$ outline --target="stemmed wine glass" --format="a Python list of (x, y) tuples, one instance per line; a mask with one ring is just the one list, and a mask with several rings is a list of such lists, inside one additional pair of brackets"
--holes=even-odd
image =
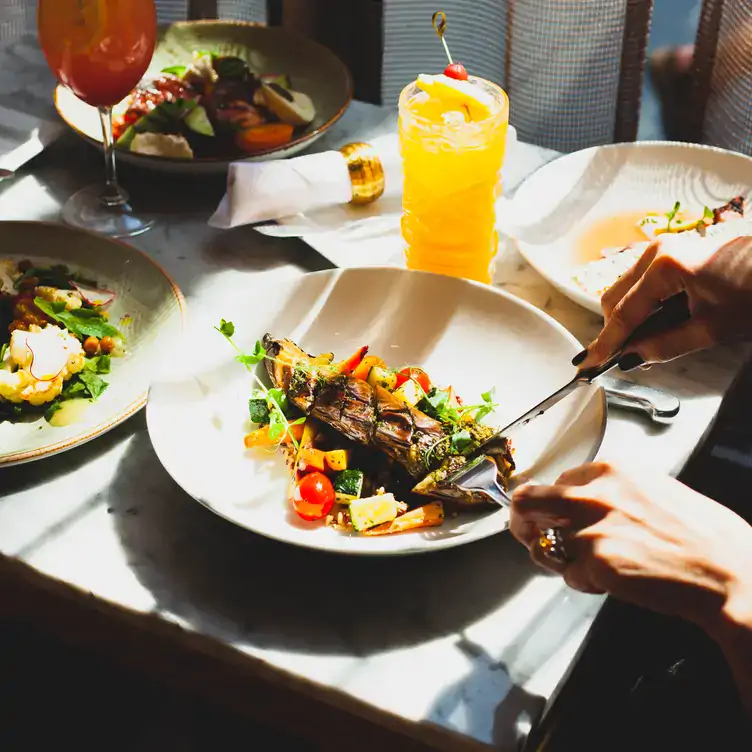
[(112, 107), (126, 97), (136, 86), (146, 71), (154, 53), (157, 31), (156, 9), (153, 0), (38, 0), (38, 27), (40, 43), (49, 66), (60, 82), (71, 90), (81, 100), (98, 108), (102, 126), (105, 157), (105, 185), (88, 186), (75, 194), (63, 206), (63, 218), (68, 224), (115, 237), (131, 237), (149, 230), (154, 222), (139, 217), (132, 211), (127, 193), (119, 186), (117, 178), (112, 125)]

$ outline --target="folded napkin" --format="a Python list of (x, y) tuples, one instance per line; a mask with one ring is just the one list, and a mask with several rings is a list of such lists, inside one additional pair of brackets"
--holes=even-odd
[[(260, 162), (236, 162), (229, 167), (227, 192), (215, 214), (209, 220), (210, 226), (222, 229), (274, 220), (350, 203), (353, 197), (352, 184), (345, 156), (339, 151), (327, 151), (289, 159)], [(402, 168), (397, 134), (374, 138), (369, 144), (377, 154), (384, 173), (384, 197), (401, 194), (402, 185)]]
[[(368, 143), (376, 151), (384, 173), (384, 191), (381, 197), (368, 206), (352, 206), (353, 190), (346, 160), (341, 151), (331, 151), (283, 160), (260, 162), (236, 162), (230, 166), (227, 192), (214, 215), (209, 220), (209, 226), (224, 229), (249, 224), (277, 221), (277, 226), (266, 225), (257, 229), (265, 234), (280, 236), (300, 236), (337, 231), (350, 234), (356, 232), (361, 239), (390, 229), (399, 224), (403, 177), (398, 134), (391, 133), (370, 139)], [(517, 145), (515, 129), (510, 125), (507, 137), (507, 155), (513, 152)]]
[(48, 67), (34, 35), (28, 35), (0, 47), (0, 169), (16, 170), (39, 153), (63, 132), (63, 127), (56, 115), (53, 103), (53, 95), (56, 82)]

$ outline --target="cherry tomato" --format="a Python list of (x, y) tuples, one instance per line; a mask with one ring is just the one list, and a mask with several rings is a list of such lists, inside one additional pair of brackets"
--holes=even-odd
[(415, 367), (407, 367), (398, 372), (397, 377), (397, 388), (407, 381), (411, 379), (415, 381), (426, 394), (431, 390), (431, 383), (429, 377), (422, 369)]
[(460, 63), (455, 63), (448, 65), (443, 74), (451, 78), (462, 81), (468, 81), (468, 73), (464, 66)]
[(296, 512), (301, 518), (307, 521), (315, 521), (323, 518), (331, 511), (335, 498), (334, 488), (330, 480), (323, 473), (315, 472), (303, 476), (296, 485), (293, 495), (293, 505)]

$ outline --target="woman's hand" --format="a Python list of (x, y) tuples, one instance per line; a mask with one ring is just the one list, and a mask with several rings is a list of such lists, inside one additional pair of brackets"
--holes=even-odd
[[(625, 473), (604, 462), (588, 464), (564, 473), (553, 486), (526, 485), (514, 493), (511, 515), (511, 533), (530, 550), (534, 562), (561, 574), (571, 587), (588, 593), (607, 593), (647, 608), (688, 619), (712, 632), (729, 606), (739, 610), (739, 600), (746, 602), (752, 592), (752, 526), (726, 508), (666, 476)], [(569, 563), (560, 563), (546, 557), (538, 542), (541, 531), (553, 527), (561, 528)]]
[(573, 364), (585, 368), (605, 362), (620, 346), (633, 330), (653, 313), (663, 301), (681, 292), (687, 293), (692, 318), (680, 327), (630, 345), (628, 352), (637, 354), (631, 358), (632, 367), (645, 363), (663, 362), (723, 342), (752, 337), (752, 237), (740, 237), (727, 242), (693, 233), (664, 234), (649, 246), (639, 261), (606, 292), (601, 300), (606, 324), (597, 339), (573, 360)]

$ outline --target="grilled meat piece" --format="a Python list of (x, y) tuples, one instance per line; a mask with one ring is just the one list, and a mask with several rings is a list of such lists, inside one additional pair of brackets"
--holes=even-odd
[(745, 214), (745, 197), (740, 195), (733, 198), (727, 203), (720, 207), (713, 209), (713, 224), (717, 224), (723, 222), (736, 219), (744, 218)]
[[(404, 403), (387, 390), (342, 373), (337, 366), (330, 363), (313, 363), (314, 358), (289, 339), (274, 339), (267, 333), (263, 339), (263, 345), (269, 357), (265, 362), (268, 375), (275, 386), (284, 390), (289, 400), (304, 413), (325, 423), (350, 440), (382, 452), (404, 468), (417, 484), (413, 489), (414, 494), (440, 497), (459, 504), (476, 506), (487, 503), (482, 497), (475, 496), (443, 482), (469, 462), (467, 457), (446, 454), (450, 439), (441, 422)], [(499, 468), (501, 484), (506, 484), (515, 467), (508, 438), (501, 437), (483, 447), (483, 453), (493, 458)], [(477, 446), (488, 440), (494, 430), (468, 419), (467, 428)]]
[(381, 387), (373, 387), (365, 381), (340, 373), (334, 365), (311, 365), (312, 356), (308, 355), (290, 340), (275, 340), (268, 334), (263, 337), (263, 345), (271, 359), (266, 360), (267, 373), (276, 387), (284, 389), (290, 401), (304, 413), (329, 425), (350, 439), (383, 452), (400, 464), (417, 480), (423, 478), (430, 469), (430, 450), (446, 438), (441, 423), (405, 404)]
[[(475, 457), (450, 456), (445, 458), (440, 467), (430, 473), (418, 484), (413, 489), (413, 493), (438, 498), (464, 506), (485, 506), (489, 503), (484, 496), (466, 491), (450, 483), (445, 483), (446, 479), (458, 472)], [(497, 466), (499, 481), (504, 488), (508, 488), (508, 481), (515, 469), (510, 440), (505, 437), (500, 437), (483, 447), (483, 454), (493, 459)]]

